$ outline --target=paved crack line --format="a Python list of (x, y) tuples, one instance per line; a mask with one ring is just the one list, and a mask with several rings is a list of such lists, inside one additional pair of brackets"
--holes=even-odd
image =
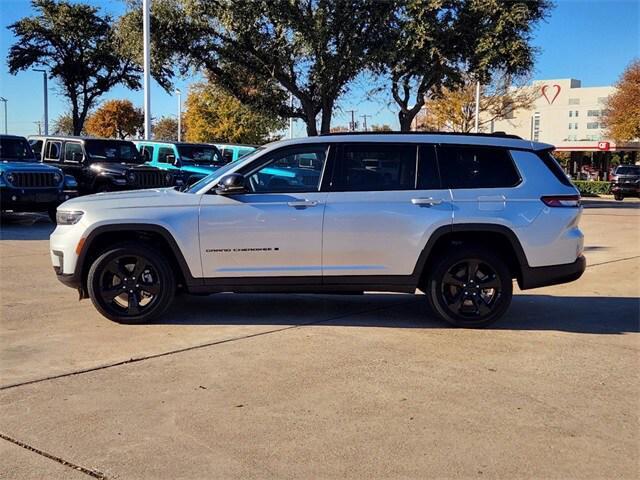
[(107, 477), (101, 472), (77, 465), (49, 453), (43, 451), (0, 432), (0, 438), (12, 443), (29, 451), (33, 452), (51, 460), (58, 462), (64, 466), (83, 473), (97, 479), (107, 480)]
[(635, 259), (640, 258), (640, 254), (635, 256), (618, 259), (591, 264), (587, 264), (587, 268), (614, 263), (619, 262)]
[(0, 391), (33, 384), (92, 372), (119, 366), (130, 364), (181, 353), (213, 346), (267, 335), (307, 326), (325, 323), (355, 315), (380, 311), (400, 306), (418, 302), (418, 299), (412, 299), (412, 301), (399, 303), (393, 305), (358, 311), (340, 315), (323, 320), (304, 323), (274, 329), (262, 332), (235, 337), (191, 346), (179, 349), (153, 354), (112, 363), (51, 376), (3, 386), (0, 387)]

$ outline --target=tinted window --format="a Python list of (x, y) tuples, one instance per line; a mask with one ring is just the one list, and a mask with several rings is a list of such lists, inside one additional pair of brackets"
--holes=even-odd
[(153, 160), (153, 156), (154, 148), (153, 146), (148, 146), (144, 145), (146, 146), (142, 146), (140, 151), (145, 161), (145, 162), (149, 162)]
[(438, 146), (438, 160), (443, 188), (484, 188), (511, 187), (516, 185), (520, 179), (518, 174), (507, 150), (500, 148), (494, 148), (463, 146)]
[(0, 139), (0, 159), (15, 161), (36, 161), (35, 157), (29, 144), (24, 138), (12, 138), (6, 137)]
[(247, 190), (257, 193), (313, 192), (318, 190), (322, 171), (326, 156), (326, 146), (321, 145), (288, 149), (282, 152), (277, 152), (270, 158), (268, 162), (248, 175)]
[(85, 145), (86, 152), (92, 160), (104, 162), (115, 162), (138, 163), (143, 163), (143, 159), (139, 154), (133, 142), (110, 140), (86, 140)]
[(572, 186), (571, 182), (566, 175), (564, 171), (560, 165), (550, 152), (546, 151), (547, 152), (540, 152), (538, 155), (541, 159), (545, 165), (554, 175), (561, 183), (567, 186)]
[(228, 163), (233, 161), (233, 150), (229, 148), (223, 148), (222, 151), (222, 158), (224, 162)]
[(419, 157), (417, 181), (417, 189), (421, 190), (436, 189), (441, 189), (441, 184), (437, 164), (435, 146), (433, 145), (424, 145), (419, 147)]
[(32, 140), (29, 142), (34, 152), (38, 157), (39, 158), (41, 158), (41, 154), (42, 150), (43, 142), (42, 140)]
[(177, 147), (181, 160), (186, 162), (203, 165), (209, 165), (221, 162), (221, 157), (218, 150), (215, 146), (203, 145), (180, 145)]
[[(83, 155), (82, 150), (82, 146), (78, 143), (71, 143), (67, 142), (64, 147), (65, 153), (64, 157), (65, 161), (71, 161), (80, 162)], [(75, 159), (73, 158), (75, 153)]]
[(170, 155), (174, 155), (173, 149), (165, 147), (160, 147), (158, 151), (158, 162), (163, 163), (173, 163), (173, 159), (172, 161), (167, 160), (167, 156)]
[(336, 161), (336, 166), (333, 178), (333, 189), (340, 191), (372, 191), (395, 190), (407, 190), (415, 188), (416, 174), (416, 147), (411, 145), (396, 145), (377, 143), (371, 144), (358, 144), (344, 145)]
[(615, 174), (618, 175), (640, 175), (640, 166), (620, 166), (616, 169)]
[(56, 142), (52, 141), (46, 143), (45, 159), (58, 161), (60, 158), (61, 142)]

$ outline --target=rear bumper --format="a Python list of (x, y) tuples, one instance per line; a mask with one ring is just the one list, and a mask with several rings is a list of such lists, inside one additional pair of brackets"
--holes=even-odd
[(626, 195), (640, 195), (640, 185), (636, 183), (630, 184), (621, 183), (617, 184), (611, 184), (611, 193), (618, 193)]
[(522, 273), (521, 277), (518, 281), (519, 285), (522, 290), (535, 288), (552, 285), (566, 283), (576, 280), (582, 276), (586, 268), (586, 261), (585, 257), (581, 255), (574, 263), (539, 267), (534, 267), (522, 266)]

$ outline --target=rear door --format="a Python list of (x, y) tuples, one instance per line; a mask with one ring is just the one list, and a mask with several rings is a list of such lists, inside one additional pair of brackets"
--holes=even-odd
[(325, 213), (323, 236), (323, 281), (329, 284), (343, 276), (407, 276), (412, 274), (419, 256), (431, 234), (439, 227), (452, 224), (452, 204), (449, 190), (441, 188), (433, 145), (374, 143), (353, 143), (341, 145), (337, 150)]

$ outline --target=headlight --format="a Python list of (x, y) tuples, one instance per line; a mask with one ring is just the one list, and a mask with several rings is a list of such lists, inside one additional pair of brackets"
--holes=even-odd
[(83, 216), (84, 212), (80, 211), (60, 211), (59, 209), (56, 213), (56, 223), (59, 225), (72, 225), (78, 223)]
[(127, 174), (127, 178), (130, 183), (135, 183), (137, 179), (136, 175), (134, 172), (130, 172)]
[(15, 177), (13, 173), (8, 173), (6, 176), (6, 178), (9, 183), (13, 183)]
[(76, 180), (73, 176), (69, 175), (65, 175), (65, 187), (70, 188), (75, 188), (79, 185), (78, 184)]
[(53, 176), (54, 181), (56, 184), (60, 183), (61, 179), (62, 178), (60, 174), (56, 173)]

